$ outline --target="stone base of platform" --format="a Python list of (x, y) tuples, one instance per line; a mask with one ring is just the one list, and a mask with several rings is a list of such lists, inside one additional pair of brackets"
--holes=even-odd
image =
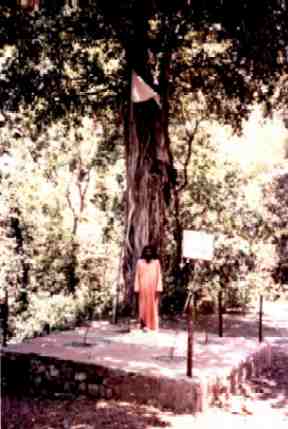
[(121, 400), (152, 404), (160, 408), (168, 408), (178, 413), (189, 412), (193, 413), (203, 411), (208, 407), (224, 396), (228, 398), (232, 394), (237, 394), (243, 382), (248, 378), (256, 376), (263, 368), (271, 366), (271, 348), (268, 343), (263, 343), (243, 361), (236, 363), (234, 368), (227, 368), (220, 373), (207, 375), (202, 377), (180, 377), (176, 378), (163, 376), (145, 375), (145, 373), (132, 372), (124, 369), (105, 367), (97, 364), (80, 362), (35, 354), (12, 351), (7, 348), (1, 349), (1, 374), (3, 391), (20, 391), (26, 394), (51, 396), (59, 395), (76, 397), (80, 395), (90, 397)]

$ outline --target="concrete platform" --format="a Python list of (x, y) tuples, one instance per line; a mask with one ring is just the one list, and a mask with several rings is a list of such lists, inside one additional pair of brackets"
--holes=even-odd
[(161, 329), (157, 332), (143, 332), (137, 329), (126, 332), (118, 326), (112, 325), (107, 322), (93, 322), (87, 332), (87, 327), (81, 327), (74, 330), (56, 333), (19, 344), (10, 345), (2, 350), (2, 359), (6, 361), (7, 383), (15, 381), (15, 369), (21, 367), (23, 372), (28, 372), (30, 377), (22, 378), (22, 384), (26, 383), (37, 392), (66, 392), (127, 400), (134, 400), (146, 403), (151, 403), (180, 412), (188, 411), (193, 412), (202, 411), (221, 396), (236, 393), (239, 386), (244, 379), (258, 373), (262, 368), (271, 365), (271, 347), (266, 341), (259, 345), (258, 340), (233, 337), (220, 338), (211, 334), (207, 345), (203, 334), (195, 333), (193, 369), (193, 378), (187, 378), (186, 372), (187, 334), (184, 330)]

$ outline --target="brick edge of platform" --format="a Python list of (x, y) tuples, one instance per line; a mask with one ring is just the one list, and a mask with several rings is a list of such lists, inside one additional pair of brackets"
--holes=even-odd
[(100, 399), (112, 399), (152, 404), (161, 408), (167, 408), (179, 413), (186, 412), (202, 412), (223, 397), (227, 398), (234, 394), (239, 393), (243, 382), (253, 376), (257, 376), (262, 369), (271, 366), (271, 346), (267, 343), (262, 343), (257, 350), (233, 368), (228, 371), (216, 374), (212, 376), (175, 379), (162, 376), (149, 376), (139, 373), (104, 367), (97, 364), (63, 360), (57, 358), (39, 355), (33, 353), (25, 354), (5, 349), (1, 349), (1, 376), (2, 392), (22, 392), (26, 394), (50, 396), (56, 395), (67, 397), (76, 397), (80, 395)]

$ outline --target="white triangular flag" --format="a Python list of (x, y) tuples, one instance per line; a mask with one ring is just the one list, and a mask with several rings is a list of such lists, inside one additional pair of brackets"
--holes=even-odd
[(161, 107), (160, 98), (159, 94), (156, 93), (138, 74), (134, 71), (132, 71), (131, 97), (132, 101), (135, 103), (143, 102), (148, 100), (152, 98), (154, 98), (158, 105)]
[(28, 9), (32, 11), (37, 10), (38, 12), (40, 5), (40, 1), (38, 0), (20, 0), (20, 6), (26, 9)]

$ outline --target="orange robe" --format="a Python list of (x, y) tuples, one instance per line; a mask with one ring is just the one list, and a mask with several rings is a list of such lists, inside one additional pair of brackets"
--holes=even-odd
[(137, 261), (135, 277), (134, 291), (140, 294), (138, 302), (139, 308), (139, 319), (143, 321), (148, 329), (157, 330), (159, 326), (158, 305), (159, 307), (159, 294), (163, 289), (161, 268), (159, 260), (151, 260), (150, 262), (146, 262), (143, 258)]

